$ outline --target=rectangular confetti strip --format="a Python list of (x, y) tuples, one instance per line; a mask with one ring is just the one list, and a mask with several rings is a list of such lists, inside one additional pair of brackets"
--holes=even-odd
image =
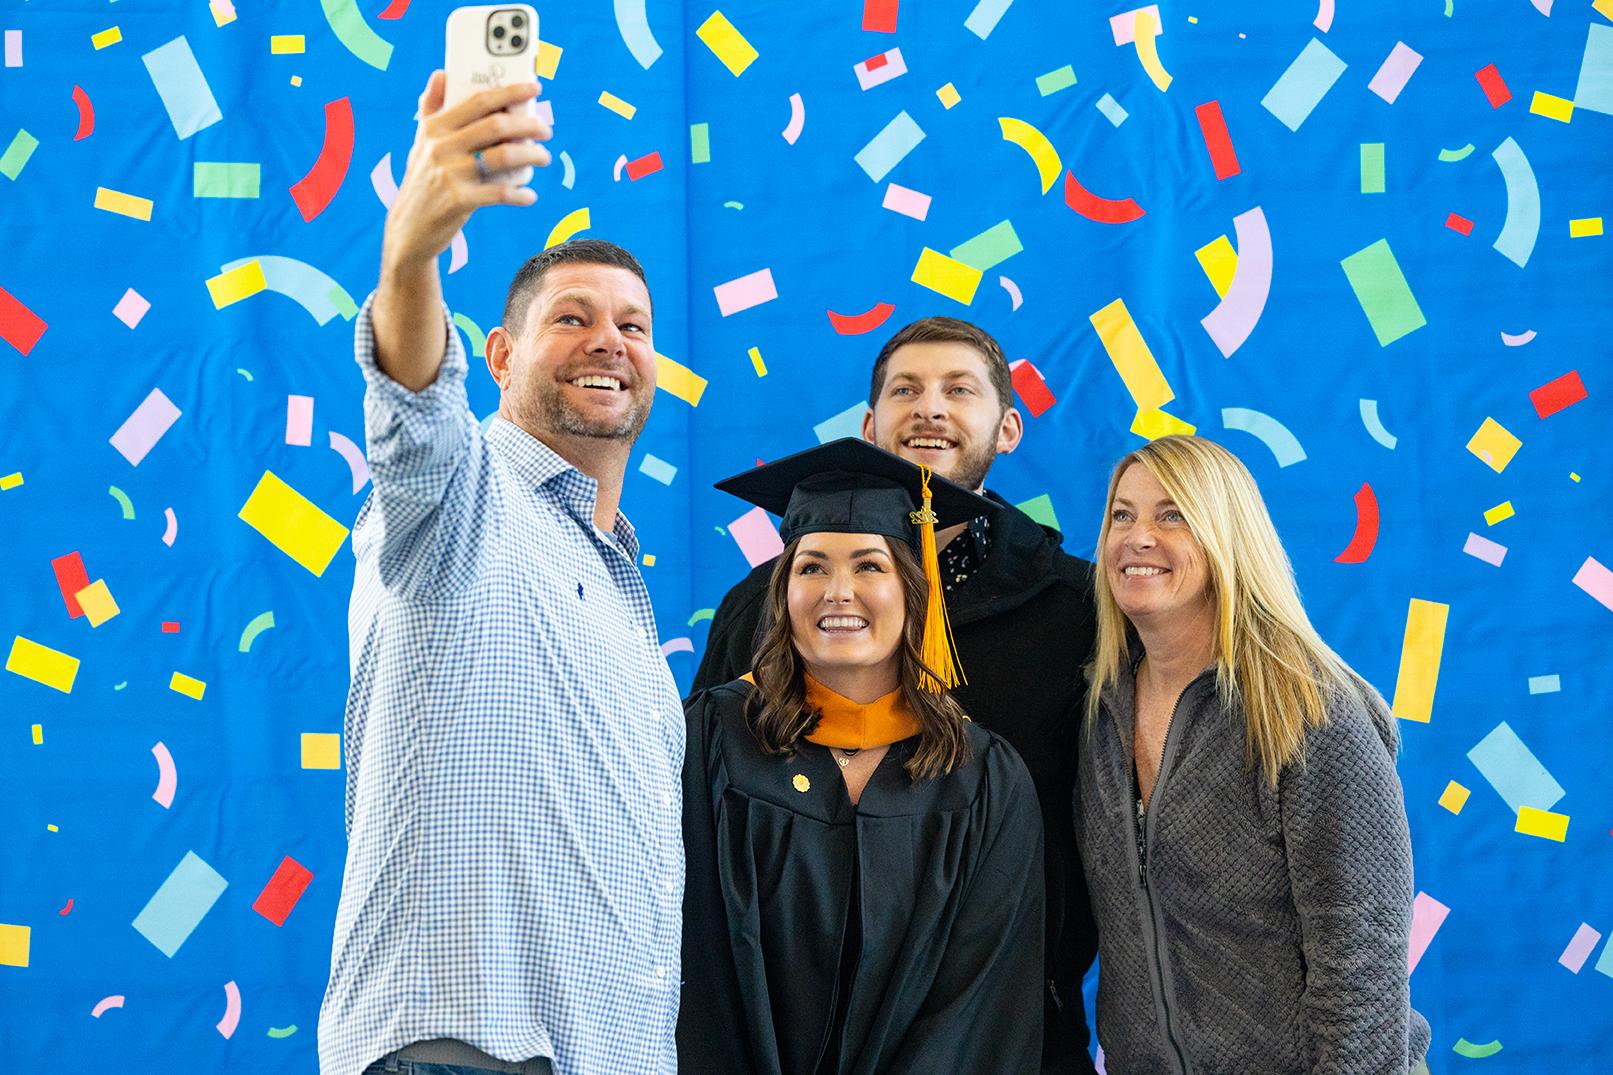
[(185, 674), (176, 671), (171, 674), (169, 689), (174, 692), (184, 695), (198, 701), (202, 701), (206, 688), (205, 682)]
[(1545, 675), (1528, 677), (1528, 690), (1531, 695), (1550, 693), (1558, 693), (1561, 689), (1560, 678), (1558, 674)]
[(260, 263), (256, 258), (207, 280), (206, 285), (215, 307), (221, 309), (267, 289), (267, 283)]
[(1196, 431), (1196, 427), (1160, 409), (1139, 409), (1133, 419), (1130, 431), (1149, 440), (1171, 435), (1193, 435)]
[(1587, 398), (1587, 392), (1578, 371), (1573, 370), (1531, 391), (1529, 397), (1540, 418), (1545, 419)]
[(1474, 222), (1453, 212), (1448, 215), (1445, 226), (1449, 229), (1465, 236), (1470, 235), (1474, 227)]
[(1506, 722), (1502, 722), (1466, 754), (1468, 758), (1515, 814), (1526, 806), (1548, 811), (1567, 793), (1526, 746)]
[(742, 74), (758, 56), (757, 51), (720, 11), (716, 11), (696, 30), (696, 35), (736, 78)]
[(1066, 65), (1038, 76), (1035, 81), (1040, 95), (1045, 97), (1078, 84), (1077, 79), (1072, 65)]
[(25, 483), (22, 472), (13, 472), (12, 474), (0, 475), (0, 491), (7, 491), (21, 486)]
[(1411, 599), (1409, 603), (1398, 675), (1391, 708), (1397, 718), (1426, 723), (1430, 721), (1442, 655), (1449, 605), (1420, 599)]
[(866, 401), (860, 400), (841, 412), (813, 426), (814, 435), (820, 444), (847, 437), (860, 437), (863, 419), (869, 408)]
[(1014, 0), (979, 0), (964, 21), (965, 28), (982, 40), (987, 40)]
[(1611, 611), (1613, 611), (1613, 572), (1592, 557), (1586, 560), (1579, 569), (1572, 580), (1574, 584)]
[(1536, 90), (1533, 96), (1529, 111), (1534, 114), (1565, 123), (1571, 122), (1575, 102)]
[(1386, 238), (1380, 240), (1343, 259), (1340, 264), (1381, 348), (1426, 325), (1426, 320)]
[(1493, 63), (1475, 72), (1475, 76), (1492, 108), (1498, 108), (1512, 99), (1512, 93)]
[(1122, 299), (1118, 298), (1088, 318), (1097, 332), (1105, 350), (1138, 409), (1160, 409), (1176, 397)]
[(7, 671), (64, 693), (71, 693), (80, 663), (76, 658), (18, 635), (14, 639), (5, 667)]
[(150, 221), (155, 202), (150, 199), (98, 186), (94, 201), (94, 208), (141, 221)]
[(690, 124), (690, 159), (692, 164), (701, 164), (710, 162), (709, 124), (705, 123)]
[(983, 272), (991, 269), (1010, 257), (1022, 252), (1023, 248), (1010, 220), (1004, 220), (949, 251), (949, 257)]
[(1037, 418), (1053, 406), (1057, 401), (1039, 370), (1028, 360), (1021, 359), (1010, 363), (1011, 382), (1014, 391), (1030, 417)]
[(539, 40), (537, 47), (534, 64), (535, 72), (540, 79), (550, 79), (554, 78), (564, 50), (559, 46), (549, 42)]
[(253, 162), (214, 162), (198, 161), (193, 163), (193, 196), (199, 198), (230, 198), (253, 199), (260, 197), (260, 164)]
[[(1225, 180), (1242, 172), (1235, 152), (1219, 101), (1212, 100), (1196, 106), (1195, 113), (1217, 180)], [(1098, 107), (1104, 108), (1101, 99)]]
[(1558, 963), (1573, 973), (1578, 974), (1602, 937), (1601, 933), (1585, 923), (1581, 923), (1560, 957)]
[(186, 941), (221, 896), (228, 884), (220, 874), (190, 850), (154, 894), (132, 923), (134, 928), (170, 959)]
[(90, 583), (80, 552), (75, 551), (53, 559), (51, 564), (57, 583), (59, 591), (67, 608), (70, 619), (77, 619), (84, 615), (83, 609), (76, 595)]
[(115, 25), (92, 35), (91, 40), (94, 49), (98, 51), (122, 41), (121, 28)]
[(865, 91), (893, 80), (909, 72), (899, 48), (893, 48), (883, 53), (855, 64), (853, 70), (861, 89)]
[(1348, 66), (1317, 39), (1313, 37), (1261, 101), (1262, 106), (1292, 132), (1297, 132)]
[(641, 461), (639, 471), (652, 479), (666, 486), (670, 486), (675, 479), (679, 468), (653, 455), (647, 453)]
[(727, 530), (752, 568), (759, 566), (777, 557), (783, 550), (783, 543), (777, 530), (768, 514), (761, 507), (755, 507), (730, 523)]
[(1502, 473), (1516, 454), (1522, 443), (1518, 438), (1492, 418), (1487, 417), (1466, 445), (1467, 450), (1498, 473)]
[(131, 329), (136, 328), (150, 308), (150, 302), (132, 288), (128, 288), (113, 309), (113, 315)]
[(287, 406), (285, 444), (297, 446), (311, 446), (314, 398), (310, 396), (293, 394), (287, 396)]
[(133, 466), (137, 466), (183, 413), (159, 388), (154, 388), (109, 439), (109, 443)]
[(282, 861), (252, 905), (252, 909), (278, 927), (283, 926), (287, 918), (303, 895), (314, 876), (307, 868), (288, 855)]
[(1565, 841), (1570, 818), (1565, 815), (1526, 806), (1519, 809), (1515, 827), (1515, 832), (1561, 843)]
[(0, 966), (29, 967), (30, 961), (31, 927), (18, 924), (0, 923)]
[(980, 270), (925, 246), (921, 253), (911, 277), (912, 282), (965, 305), (971, 304), (983, 276)]
[(752, 347), (748, 349), (747, 354), (751, 361), (756, 374), (759, 378), (767, 376), (767, 369), (760, 351), (758, 347)]
[(698, 406), (701, 398), (708, 384), (707, 380), (680, 363), (663, 355), (656, 354), (657, 370), (657, 388), (663, 390), (693, 406)]
[(855, 155), (854, 160), (873, 182), (879, 182), (924, 139), (925, 134), (905, 110), (899, 113)]
[[(1587, 111), (1613, 115), (1613, 26), (1592, 22), (1588, 28), (1586, 41), (1573, 100), (1576, 106)], [(1613, 21), (1613, 3), (1608, 0), (1596, 0), (1594, 7), (1603, 17)]]
[(272, 544), (316, 576), (321, 576), (348, 537), (348, 529), (270, 471), (266, 470), (239, 513), (239, 518), (257, 531)]
[(896, 33), (900, 0), (864, 0), (863, 14), (861, 27), (864, 31), (890, 33)]
[(1389, 104), (1394, 103), (1422, 61), (1422, 55), (1409, 47), (1402, 41), (1398, 41), (1368, 84), (1368, 89)]
[(1129, 114), (1107, 91), (1096, 103), (1095, 107), (1117, 128), (1129, 118)]
[(97, 580), (80, 590), (75, 597), (94, 629), (118, 615), (120, 610), (104, 579)]
[(1468, 555), (1497, 567), (1500, 567), (1507, 552), (1507, 547), (1470, 531), (1462, 551)]
[(1569, 230), (1571, 238), (1595, 237), (1603, 235), (1603, 221), (1601, 217), (1572, 219), (1569, 222)]
[(882, 204), (884, 208), (921, 221), (926, 219), (932, 200), (931, 196), (891, 182), (886, 189)]
[(779, 298), (770, 269), (765, 268), (716, 286), (713, 290), (721, 316), (727, 317)]
[(1383, 143), (1361, 143), (1360, 148), (1360, 190), (1362, 194), (1381, 194), (1385, 192), (1385, 152)]
[(336, 770), (340, 768), (340, 733), (301, 733), (300, 739), (301, 755), (301, 768), (319, 770)]
[(178, 137), (184, 140), (222, 120), (222, 114), (217, 103), (186, 38), (182, 35), (143, 55), (142, 59)]
[(626, 101), (607, 91), (601, 91), (598, 102), (603, 107), (627, 120), (632, 120), (636, 114), (636, 107)]
[(304, 35), (270, 35), (271, 55), (301, 54), (305, 52), (305, 40)]
[(1609, 977), (1613, 977), (1613, 942), (1603, 946), (1602, 951), (1594, 965), (1594, 969), (1598, 972)]
[(24, 356), (28, 356), (47, 328), (47, 323), (21, 301), (4, 288), (0, 286), (0, 337)]
[(1505, 501), (1484, 512), (1485, 523), (1492, 526), (1511, 517), (1515, 514), (1511, 501)]
[(649, 175), (659, 172), (663, 169), (663, 161), (658, 151), (654, 151), (627, 163), (625, 170), (630, 181), (636, 181)]
[(26, 130), (19, 128), (3, 154), (0, 154), (0, 174), (11, 180), (16, 180), (39, 144), (37, 138)]
[(1450, 908), (1424, 892), (1418, 892), (1414, 899), (1408, 951), (1408, 974), (1413, 972), (1449, 913)]
[(4, 66), (8, 68), (23, 67), (23, 46), (22, 31), (15, 29), (4, 30)]

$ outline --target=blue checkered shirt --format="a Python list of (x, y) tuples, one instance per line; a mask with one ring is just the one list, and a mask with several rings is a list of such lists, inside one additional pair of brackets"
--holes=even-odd
[(356, 356), (367, 385), (364, 406), (373, 489), (352, 530), (356, 572), (349, 614), (351, 686), (346, 709), (348, 852), (318, 1037), (322, 1073), (353, 1075), (388, 1052), (423, 1039), (457, 1038), (507, 1061), (549, 1056), (558, 1075), (674, 1072), (684, 873), (679, 776), (686, 742), (681, 702), (660, 646), (632, 527), (620, 513), (610, 534), (592, 523), (598, 485), (521, 428), (499, 419), (484, 433), (467, 405), (465, 354), (444, 313), (447, 350), (436, 383), (415, 394), (393, 381), (375, 364), (370, 298), (357, 319)]

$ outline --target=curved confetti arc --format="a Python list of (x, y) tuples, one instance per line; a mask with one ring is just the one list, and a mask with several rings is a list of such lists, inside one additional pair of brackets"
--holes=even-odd
[(1329, 32), (1335, 13), (1335, 0), (1319, 0), (1318, 10), (1312, 24), (1323, 33)]
[(164, 743), (159, 741), (150, 749), (159, 769), (159, 780), (150, 798), (165, 809), (171, 808), (177, 785), (177, 771), (171, 753)]
[(311, 221), (326, 209), (344, 181), (350, 166), (355, 138), (354, 120), (350, 98), (343, 97), (326, 104), (324, 140), (319, 155), (306, 175), (289, 189), (305, 221)]
[(1360, 399), (1359, 406), (1362, 422), (1370, 436), (1377, 442), (1386, 448), (1392, 450), (1396, 447), (1398, 438), (1389, 432), (1382, 423), (1379, 413), (1378, 400)]
[(254, 378), (250, 371), (237, 367), (235, 372), (244, 377), (249, 382), (254, 381)]
[(93, 1017), (100, 1018), (105, 1011), (116, 1008), (121, 1009), (124, 1005), (126, 999), (124, 995), (110, 995), (99, 1001), (92, 1009), (91, 1013)]
[(371, 185), (382, 204), (390, 212), (398, 194), (398, 186), (393, 174), (390, 150), (375, 164), (370, 173)]
[(1549, 17), (1552, 9), (1553, 0), (1530, 0), (1533, 7), (1543, 15)]
[(382, 38), (364, 21), (355, 0), (321, 0), (321, 6), (325, 19), (343, 46), (359, 60), (384, 72), (389, 64), (393, 46)]
[(165, 532), (162, 537), (163, 542), (171, 548), (177, 536), (178, 530), (177, 516), (171, 507), (166, 507), (164, 511), (167, 524)]
[(1439, 162), (1452, 163), (1464, 160), (1474, 152), (1475, 146), (1470, 143), (1459, 149), (1454, 150), (1440, 149), (1438, 156)]
[(858, 335), (867, 333), (885, 323), (895, 310), (894, 305), (884, 302), (878, 302), (866, 312), (856, 315), (847, 315), (828, 310), (827, 315), (835, 332), (841, 335)]
[(1155, 16), (1147, 8), (1139, 8), (1134, 15), (1134, 46), (1142, 66), (1160, 92), (1166, 91), (1174, 79), (1163, 67), (1158, 52)]
[(646, 11), (646, 0), (613, 0), (614, 14), (618, 29), (629, 51), (642, 68), (647, 70), (662, 56), (662, 50), (649, 28)]
[(1216, 307), (1200, 322), (1225, 358), (1229, 358), (1246, 341), (1262, 314), (1269, 295), (1273, 265), (1270, 231), (1261, 207), (1256, 206), (1234, 218), (1237, 252), (1234, 274), (1226, 293)]
[(61, 916), (65, 916), (71, 913), (74, 905), (74, 898), (70, 897), (67, 901), (63, 908), (59, 909), (58, 914)]
[(453, 313), (452, 318), (453, 323), (465, 333), (471, 346), (470, 351), (476, 357), (485, 359), (485, 344), (486, 336), (476, 323), (467, 316), (461, 313)]
[(280, 1028), (272, 1027), (267, 1030), (267, 1036), (277, 1039), (281, 1039), (289, 1037), (296, 1033), (298, 1029), (297, 1024), (291, 1024), (286, 1027)]
[(1223, 427), (1248, 433), (1262, 441), (1275, 457), (1279, 467), (1286, 467), (1305, 460), (1306, 455), (1298, 440), (1290, 430), (1274, 418), (1262, 412), (1244, 408), (1222, 408)]
[(328, 431), (329, 447), (342, 456), (349, 466), (353, 484), (352, 491), (355, 495), (370, 478), (370, 472), (363, 452), (354, 441), (342, 434), (335, 431)]
[(613, 168), (613, 181), (620, 182), (622, 170), (628, 165), (628, 160), (624, 154), (620, 154), (614, 163)]
[(694, 652), (694, 646), (692, 640), (686, 636), (666, 641), (660, 648), (664, 658), (678, 652)]
[(93, 133), (95, 122), (95, 112), (91, 101), (86, 92), (79, 86), (75, 84), (72, 90), (71, 97), (78, 110), (79, 116), (79, 122), (73, 141), (78, 141), (88, 137)]
[(566, 189), (573, 189), (575, 178), (575, 166), (568, 152), (563, 150), (559, 155), (563, 168), (562, 186)]
[(1537, 335), (1537, 331), (1532, 329), (1520, 334), (1509, 334), (1505, 332), (1500, 332), (1500, 337), (1504, 345), (1511, 347), (1523, 346), (1532, 341)]
[(1500, 170), (1505, 184), (1507, 207), (1502, 230), (1492, 245), (1499, 252), (1520, 267), (1525, 266), (1531, 255), (1539, 232), (1540, 216), (1540, 200), (1538, 184), (1529, 161), (1513, 138), (1507, 137), (1491, 154)]
[(1457, 1054), (1467, 1058), (1476, 1059), (1486, 1058), (1502, 1051), (1502, 1045), (1498, 1039), (1481, 1045), (1469, 1042), (1464, 1038), (1460, 1038), (1453, 1049)]
[(265, 631), (275, 627), (275, 617), (273, 611), (269, 610), (259, 614), (248, 623), (241, 634), (238, 645), (238, 651), (242, 653), (249, 652), (257, 637)]
[(1145, 215), (1145, 211), (1133, 198), (1114, 200), (1098, 197), (1089, 191), (1074, 177), (1073, 172), (1066, 172), (1065, 191), (1066, 204), (1075, 212), (1093, 221), (1108, 224), (1119, 224), (1133, 221)]
[(334, 279), (307, 263), (294, 258), (271, 255), (257, 255), (232, 261), (221, 266), (226, 272), (256, 259), (260, 263), (268, 290), (284, 295), (300, 305), (322, 326), (341, 313), (343, 308), (354, 306), (352, 298)]
[(737, 211), (745, 209), (743, 203), (736, 201), (725, 201), (722, 205), (726, 208), (731, 208)]
[(127, 494), (116, 486), (110, 486), (107, 492), (119, 503), (122, 513), (122, 518), (126, 520), (132, 520), (136, 518), (135, 508)]
[(790, 118), (781, 135), (787, 143), (794, 145), (804, 129), (805, 115), (803, 99), (799, 93), (792, 93), (789, 99), (791, 110)]
[(216, 1024), (216, 1028), (223, 1038), (228, 1039), (235, 1033), (239, 1023), (242, 1007), (239, 989), (235, 981), (231, 980), (223, 985), (226, 997), (226, 1008), (223, 1016), (220, 1021)]
[(1380, 518), (1378, 501), (1369, 483), (1364, 483), (1354, 496), (1357, 519), (1355, 531), (1349, 544), (1335, 559), (1336, 563), (1355, 564), (1365, 562), (1371, 554), (1378, 538)]
[(1021, 291), (1017, 284), (1006, 276), (999, 276), (999, 283), (1009, 295), (1011, 302), (1011, 311), (1017, 311), (1020, 307), (1023, 300)]
[(698, 610), (691, 616), (687, 622), (688, 626), (692, 627), (698, 622), (714, 620), (715, 612), (715, 608), (706, 608)]
[(544, 249), (553, 247), (570, 239), (580, 232), (591, 228), (591, 215), (589, 207), (582, 207), (566, 214), (553, 227), (547, 237)]
[(451, 252), (449, 274), (456, 272), (468, 263), (468, 244), (461, 229), (455, 235), (451, 243)]
[(391, 0), (387, 7), (377, 15), (377, 19), (389, 21), (401, 19), (409, 7), (411, 0)]
[(1024, 121), (1011, 117), (999, 117), (1002, 138), (1024, 150), (1031, 158), (1037, 169), (1043, 195), (1050, 190), (1062, 166), (1060, 158), (1050, 141), (1039, 129)]

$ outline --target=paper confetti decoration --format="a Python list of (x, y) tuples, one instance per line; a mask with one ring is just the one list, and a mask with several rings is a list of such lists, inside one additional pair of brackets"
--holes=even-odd
[(1522, 445), (1521, 441), (1492, 418), (1487, 417), (1466, 445), (1468, 451), (1480, 459), (1494, 471), (1500, 473), (1504, 471)]
[(1368, 89), (1389, 104), (1394, 103), (1422, 61), (1422, 55), (1407, 46), (1403, 41), (1398, 41), (1368, 84)]
[(1430, 722), (1439, 672), (1450, 605), (1415, 598), (1410, 601), (1405, 625), (1399, 671), (1391, 709), (1396, 717), (1423, 723)]
[(154, 388), (109, 439), (109, 443), (133, 466), (138, 466), (183, 413), (159, 388)]
[(1417, 892), (1413, 902), (1408, 959), (1408, 974), (1414, 971), (1440, 928), (1450, 912), (1450, 908), (1424, 892)]
[(1544, 811), (1554, 806), (1566, 793), (1506, 722), (1502, 722), (1467, 753), (1468, 758), (1506, 803), (1515, 814), (1527, 806)]
[(205, 682), (185, 674), (175, 671), (170, 677), (169, 690), (186, 696), (200, 702), (204, 697), (206, 686)]
[(925, 138), (924, 132), (906, 111), (901, 111), (855, 155), (855, 162), (873, 182), (880, 182)]
[(698, 406), (708, 382), (689, 368), (665, 356), (657, 354), (657, 388), (670, 394), (694, 406)]
[(967, 306), (973, 302), (974, 296), (982, 277), (980, 269), (926, 247), (922, 250), (911, 279), (919, 285)]
[(1160, 409), (1175, 397), (1159, 366), (1122, 299), (1118, 298), (1089, 317), (1105, 350), (1138, 409)]
[(1540, 419), (1547, 418), (1587, 398), (1588, 393), (1577, 370), (1573, 370), (1531, 391), (1529, 397)]
[(1576, 974), (1582, 969), (1588, 957), (1602, 937), (1600, 932), (1582, 922), (1559, 958), (1559, 964)]
[(1572, 580), (1574, 584), (1609, 610), (1613, 610), (1613, 572), (1591, 556), (1581, 566)]
[(765, 268), (718, 285), (713, 289), (721, 316), (727, 317), (779, 298), (770, 268)]
[(314, 874), (288, 854), (281, 862), (252, 905), (253, 910), (278, 927), (283, 925), (313, 879)]
[(315, 505), (272, 472), (266, 470), (239, 512), (239, 517), (276, 547), (316, 576), (321, 576), (347, 538), (348, 529)]
[(301, 769), (335, 770), (341, 767), (340, 741), (341, 737), (339, 733), (301, 733)]
[(1555, 693), (1561, 690), (1560, 676), (1556, 674), (1533, 676), (1528, 679), (1528, 689), (1530, 694)]
[(1380, 346), (1385, 347), (1428, 323), (1386, 239), (1381, 239), (1343, 259), (1340, 264)]
[(27, 968), (30, 964), (31, 927), (17, 924), (0, 923), (0, 966), (9, 966)]
[(1291, 131), (1296, 133), (1344, 72), (1347, 65), (1318, 40), (1313, 38), (1305, 47), (1262, 100), (1261, 105)]
[(923, 222), (926, 218), (932, 201), (929, 195), (892, 183), (887, 187), (882, 203), (882, 207)]
[(727, 525), (727, 530), (752, 569), (777, 557), (783, 550), (784, 546), (776, 527), (763, 509), (757, 506)]
[(1516, 832), (1561, 843), (1565, 841), (1570, 819), (1568, 816), (1525, 806), (1519, 809), (1515, 827)]
[(172, 958), (212, 908), (229, 883), (220, 874), (192, 851), (187, 853), (133, 921), (134, 928), (166, 956)]
[(222, 120), (223, 116), (187, 39), (182, 35), (144, 54), (141, 58), (156, 89), (177, 136), (184, 140)]
[(1469, 789), (1453, 780), (1449, 782), (1447, 786), (1440, 796), (1438, 801), (1439, 805), (1453, 814), (1460, 814), (1470, 795)]
[(696, 30), (696, 35), (734, 76), (738, 77), (756, 60), (759, 54), (749, 42), (720, 11), (716, 11)]

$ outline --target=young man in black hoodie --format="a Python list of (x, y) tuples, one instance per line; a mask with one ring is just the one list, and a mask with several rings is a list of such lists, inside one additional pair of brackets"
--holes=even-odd
[[(1047, 896), (1045, 1025), (1042, 1073), (1092, 1073), (1080, 984), (1096, 953), (1096, 936), (1074, 839), (1071, 803), (1084, 685), (1082, 670), (1095, 635), (1090, 563), (1062, 552), (1060, 534), (1007, 505), (989, 524), (982, 518), (936, 533), (956, 648), (969, 683), (952, 691), (971, 718), (1005, 738), (1022, 756), (1036, 785), (1044, 820)], [(965, 321), (933, 316), (904, 327), (883, 346), (874, 364), (863, 438), (1002, 504), (983, 484), (995, 456), (1015, 450), (1023, 433), (1022, 417), (1012, 405), (1011, 376), (1001, 347), (987, 332)], [(772, 562), (760, 565), (726, 595), (716, 613), (692, 693), (732, 681), (750, 670)]]

